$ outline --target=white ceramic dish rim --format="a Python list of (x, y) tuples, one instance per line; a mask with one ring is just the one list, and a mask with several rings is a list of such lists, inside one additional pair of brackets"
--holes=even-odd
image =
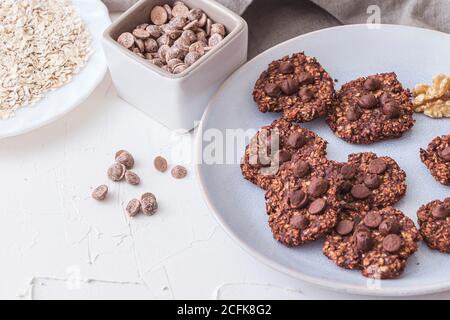
[(141, 0), (135, 4), (125, 12), (104, 31), (103, 35), (103, 39), (111, 44), (126, 57), (134, 62), (139, 64), (145, 67), (152, 72), (154, 72), (165, 78), (176, 80), (180, 80), (188, 76), (192, 73), (195, 72), (202, 63), (216, 55), (220, 50), (228, 45), (241, 32), (245, 29), (246, 21), (241, 17), (219, 3), (214, 1), (209, 4), (217, 8), (215, 10), (220, 10), (234, 19), (237, 25), (219, 44), (184, 71), (178, 74), (171, 74), (152, 64), (146, 61), (117, 43), (117, 41), (111, 37), (112, 31), (124, 20), (147, 0)]
[[(421, 295), (444, 292), (450, 290), (450, 281), (444, 282), (438, 285), (424, 286), (417, 288), (404, 287), (384, 289), (370, 289), (331, 280), (324, 280), (309, 276), (271, 260), (258, 253), (243, 241), (239, 237), (228, 225), (222, 218), (218, 210), (213, 204), (210, 198), (208, 191), (205, 186), (204, 178), (201, 173), (202, 142), (201, 139), (201, 134), (197, 134), (195, 145), (195, 171), (205, 201), (218, 222), (229, 236), (242, 248), (261, 262), (275, 270), (280, 271), (290, 276), (331, 290), (363, 295), (392, 297)], [(344, 29), (359, 28), (362, 26), (368, 27), (366, 24), (352, 24), (350, 25), (338, 26), (319, 30), (301, 35), (281, 43), (265, 51), (252, 59), (235, 71), (235, 73), (246, 67), (254, 60), (258, 59), (262, 55), (274, 50), (279, 47), (302, 38), (333, 29)], [(202, 118), (197, 133), (203, 132), (204, 124), (210, 113), (215, 101), (220, 95), (229, 80), (228, 78), (222, 85), (210, 101)], [(406, 28), (412, 31), (417, 30), (426, 30), (430, 32), (436, 32), (449, 37), (450, 35), (442, 32), (417, 27), (389, 24), (382, 24), (380, 28)]]
[[(58, 113), (55, 113), (50, 117), (44, 121), (35, 123), (20, 130), (15, 131), (11, 131), (4, 133), (5, 134), (0, 133), (0, 139), (11, 137), (19, 136), (30, 132), (48, 125), (63, 117), (72, 111), (78, 106), (84, 102), (94, 91), (103, 80), (108, 70), (108, 68), (105, 59), (102, 69), (96, 75), (94, 81), (93, 80), (94, 85), (87, 90), (84, 95), (78, 97), (78, 99), (74, 100), (71, 107), (64, 110)], [(103, 9), (105, 16), (109, 17), (109, 12), (106, 6), (103, 2), (97, 0), (99, 8)]]

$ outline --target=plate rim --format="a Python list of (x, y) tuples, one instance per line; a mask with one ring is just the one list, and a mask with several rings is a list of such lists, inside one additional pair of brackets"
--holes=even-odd
[[(435, 285), (422, 286), (419, 288), (413, 288), (409, 287), (370, 289), (366, 287), (359, 286), (333, 280), (326, 280), (311, 276), (305, 274), (265, 257), (251, 247), (237, 235), (233, 229), (228, 225), (219, 213), (219, 209), (215, 207), (211, 200), (204, 181), (204, 177), (201, 172), (202, 162), (202, 133), (206, 122), (216, 101), (223, 92), (225, 87), (233, 76), (242, 69), (263, 55), (287, 44), (318, 33), (327, 32), (334, 29), (349, 29), (368, 28), (368, 24), (350, 24), (321, 29), (294, 37), (278, 44), (264, 51), (245, 63), (232, 73), (222, 84), (208, 103), (197, 130), (195, 140), (195, 164), (194, 168), (198, 183), (204, 200), (216, 220), (229, 237), (230, 236), (237, 245), (256, 259), (272, 269), (290, 276), (299, 280), (307, 282), (332, 291), (361, 295), (391, 297), (396, 297), (422, 295), (440, 293), (450, 290), (450, 281), (445, 282)], [(388, 24), (380, 24), (378, 29), (404, 29), (417, 30), (440, 34), (450, 38), (450, 34), (435, 30), (411, 26)]]
[[(33, 125), (25, 127), (19, 130), (10, 131), (5, 133), (0, 132), (0, 139), (4, 139), (9, 138), (20, 136), (44, 127), (62, 118), (68, 114), (73, 111), (89, 98), (95, 90), (96, 90), (107, 74), (108, 68), (105, 57), (103, 65), (99, 70), (98, 74), (94, 80), (94, 84), (90, 89), (86, 91), (85, 95), (81, 96), (74, 101), (73, 106), (50, 117), (46, 120), (41, 122), (35, 123)], [(105, 4), (101, 0), (96, 0), (97, 4), (109, 21), (109, 25), (111, 22), (109, 12)], [(101, 44), (101, 33), (98, 39), (100, 46)], [(86, 2), (86, 0), (78, 0), (76, 1)], [(25, 106), (25, 108), (30, 108), (30, 106)], [(44, 98), (39, 101), (44, 101), (45, 97)], [(71, 83), (69, 81), (66, 85)], [(104, 56), (103, 52), (100, 53)], [(90, 38), (93, 38), (92, 34)], [(17, 116), (15, 115), (13, 118)], [(49, 92), (45, 93), (48, 94)]]

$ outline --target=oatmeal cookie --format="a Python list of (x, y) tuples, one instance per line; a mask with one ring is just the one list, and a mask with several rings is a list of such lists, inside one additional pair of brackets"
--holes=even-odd
[(450, 196), (443, 201), (436, 200), (420, 207), (417, 213), (419, 226), (420, 226), (420, 232), (428, 246), (432, 249), (445, 253), (450, 253)]
[(430, 171), (433, 177), (439, 182), (444, 185), (450, 186), (450, 134), (437, 137), (431, 141), (426, 150), (420, 148), (420, 156), (422, 161)]

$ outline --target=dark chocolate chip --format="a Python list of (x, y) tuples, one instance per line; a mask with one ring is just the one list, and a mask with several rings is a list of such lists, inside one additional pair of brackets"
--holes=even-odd
[(348, 181), (343, 181), (343, 182), (339, 184), (337, 192), (339, 193), (337, 194), (343, 195), (348, 193), (352, 190), (353, 184)]
[(313, 201), (310, 205), (308, 209), (308, 212), (313, 215), (315, 215), (322, 214), (326, 208), (327, 207), (327, 203), (325, 199), (320, 198)]
[(380, 224), (382, 221), (382, 217), (379, 213), (375, 211), (371, 211), (364, 217), (364, 221), (363, 219), (365, 225), (370, 228), (377, 228)]
[(364, 83), (364, 87), (366, 90), (373, 91), (380, 89), (381, 85), (381, 81), (375, 78), (368, 78)]
[(310, 172), (310, 166), (308, 162), (300, 160), (295, 163), (293, 169), (293, 173), (296, 178), (302, 178), (309, 174)]
[(379, 227), (379, 231), (384, 235), (393, 234), (398, 234), (400, 231), (400, 225), (396, 220), (392, 219), (384, 219), (386, 220), (382, 221)]
[(386, 115), (388, 119), (395, 119), (400, 117), (401, 113), (400, 107), (399, 106), (397, 102), (393, 101), (388, 101), (383, 105), (382, 110), (383, 114), (385, 114)]
[(354, 226), (354, 222), (350, 220), (341, 220), (336, 227), (336, 232), (340, 235), (345, 236), (349, 234), (353, 231)]
[(322, 178), (318, 178), (316, 177), (311, 180), (308, 190), (309, 194), (314, 197), (319, 197), (325, 193), (326, 193), (329, 187), (328, 182), (328, 181)]
[(299, 96), (303, 103), (304, 102), (309, 102), (314, 98), (314, 94), (311, 90), (306, 87), (302, 87), (299, 92)]
[(280, 165), (288, 161), (290, 161), (292, 156), (291, 153), (285, 150), (279, 150), (275, 155), (275, 159), (278, 159), (278, 162)]
[(358, 101), (358, 104), (363, 108), (368, 109), (372, 109), (378, 106), (378, 100), (375, 96), (375, 95), (371, 93), (363, 95)]
[(357, 249), (361, 252), (366, 252), (372, 249), (373, 245), (373, 240), (371, 236), (370, 232), (363, 229), (361, 229), (356, 232), (355, 236)]
[(437, 205), (434, 209), (433, 207), (432, 213), (431, 211), (433, 217), (440, 219), (443, 219), (448, 217), (449, 215), (450, 217), (450, 207), (445, 205), (446, 204), (439, 204), (441, 205)]
[(293, 78), (289, 78), (287, 79), (281, 83), (281, 89), (285, 95), (291, 95), (298, 92), (299, 88), (299, 84), (297, 80)]
[(363, 184), (356, 184), (358, 185), (354, 185), (351, 190), (351, 195), (355, 198), (361, 200), (363, 200), (367, 198), (371, 195), (371, 191)]
[(378, 159), (373, 160), (369, 163), (368, 170), (370, 173), (375, 174), (380, 174), (384, 173), (387, 169), (387, 166), (384, 160), (380, 158), (376, 158)]
[(298, 77), (298, 81), (300, 85), (304, 85), (313, 84), (315, 82), (314, 77), (310, 74), (306, 72), (302, 72)]
[(293, 64), (289, 62), (281, 62), (279, 66), (279, 71), (283, 74), (291, 74), (294, 72), (294, 68), (295, 69)]
[(383, 241), (383, 249), (390, 253), (395, 253), (399, 251), (402, 245), (402, 240), (399, 235), (395, 234), (390, 234), (386, 236)]
[(340, 172), (344, 179), (350, 179), (354, 178), (357, 172), (358, 168), (356, 165), (352, 164), (346, 164), (341, 167)]
[(309, 224), (309, 220), (306, 218), (302, 216), (292, 216), (290, 220), (290, 225), (294, 228), (298, 230), (303, 230), (307, 228)]
[(381, 179), (376, 175), (366, 175), (364, 179), (364, 183), (368, 188), (373, 189), (378, 189), (381, 184)]
[(361, 118), (362, 113), (359, 107), (355, 105), (356, 106), (351, 106), (347, 109), (346, 114), (346, 118), (350, 121), (355, 121)]
[(267, 83), (264, 88), (265, 93), (271, 97), (277, 97), (281, 94), (281, 90), (280, 86), (274, 83)]
[(393, 99), (388, 93), (384, 93), (380, 98), (380, 103), (383, 105), (387, 103), (388, 102), (393, 101)]
[(292, 208), (296, 208), (300, 209), (306, 207), (306, 206), (308, 202), (308, 197), (306, 193), (300, 190), (298, 190), (290, 192), (289, 197), (289, 203)]
[(307, 139), (299, 132), (297, 131), (293, 133), (288, 137), (287, 142), (288, 145), (293, 148), (298, 149), (305, 145), (307, 141)]
[(446, 148), (442, 150), (438, 153), (441, 158), (446, 161), (450, 161), (450, 146), (447, 146)]

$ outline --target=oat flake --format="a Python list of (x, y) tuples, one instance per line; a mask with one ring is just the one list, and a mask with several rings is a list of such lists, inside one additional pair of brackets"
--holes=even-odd
[(75, 74), (77, 74), (86, 63), (89, 57), (90, 37), (88, 30), (68, 0), (0, 0), (0, 119), (9, 119), (19, 107), (32, 105), (44, 97), (45, 93), (60, 87), (69, 82)]

